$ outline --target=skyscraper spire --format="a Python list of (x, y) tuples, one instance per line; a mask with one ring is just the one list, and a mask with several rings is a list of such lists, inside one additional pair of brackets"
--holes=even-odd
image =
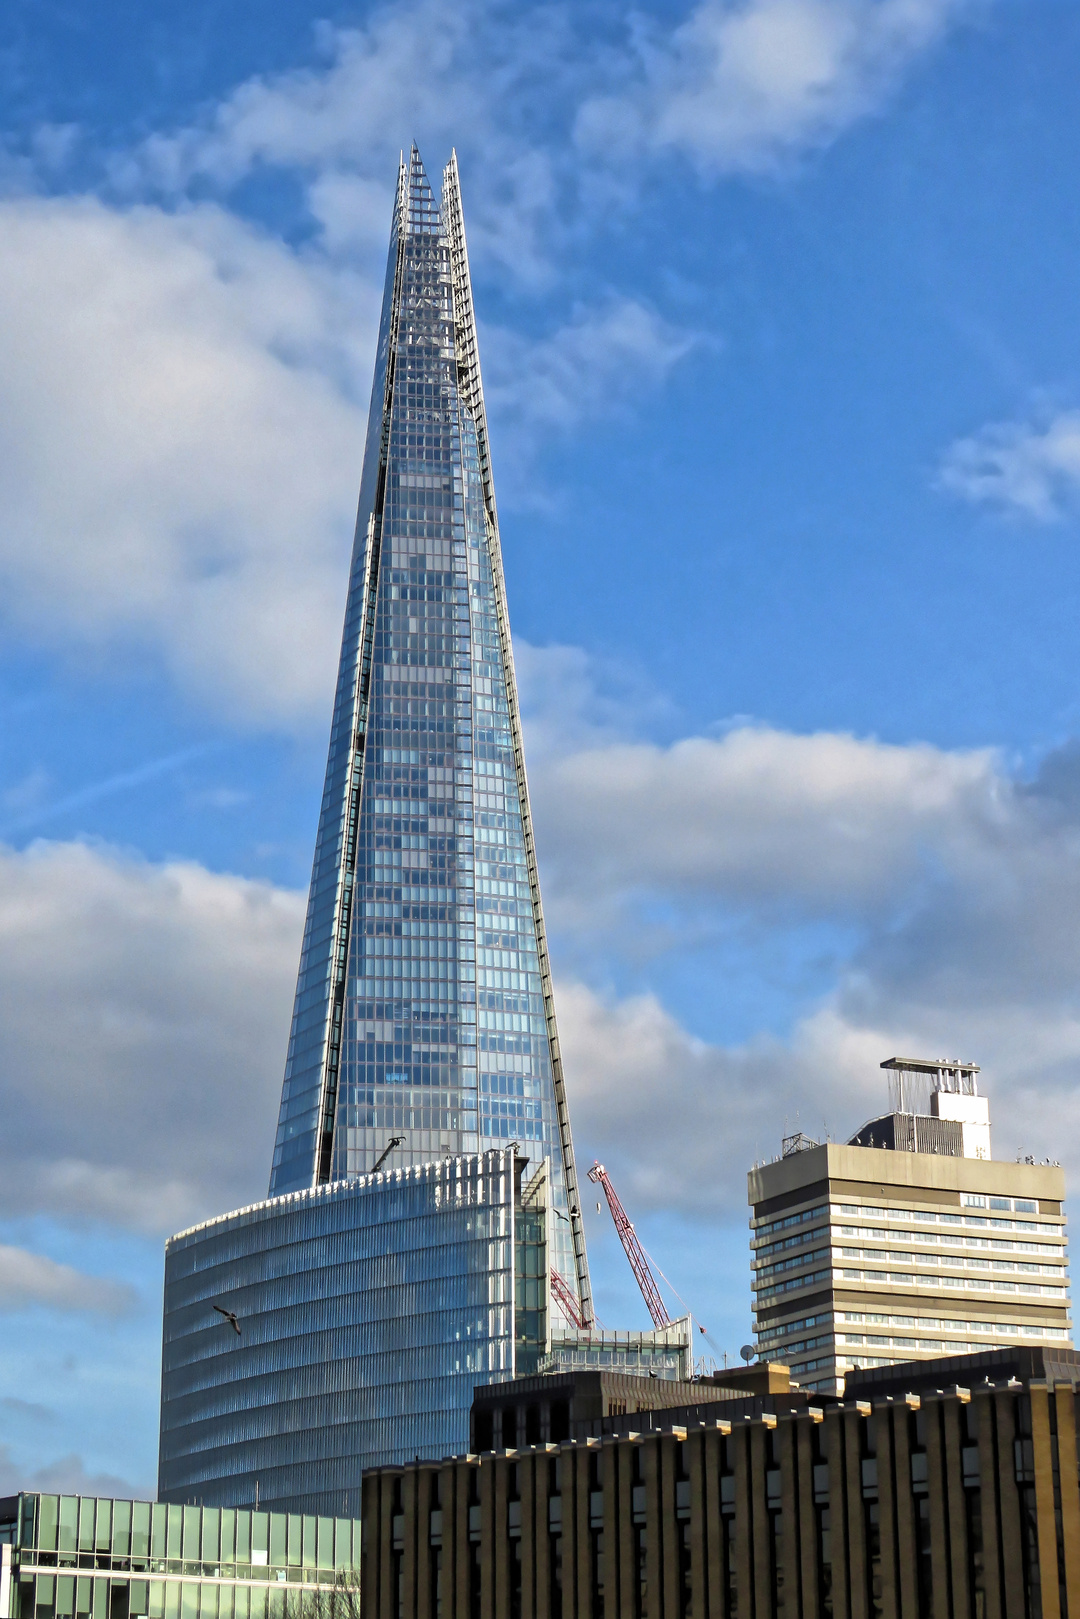
[(591, 1298), (534, 846), (456, 157), (446, 167), (440, 208), (415, 146), (399, 174), (330, 745), (270, 1188), (272, 1195), (366, 1173), (396, 1136), (389, 1165), (418, 1163), (516, 1140), (533, 1163), (551, 1162), (555, 1267), (576, 1288), (585, 1319), (591, 1318)]

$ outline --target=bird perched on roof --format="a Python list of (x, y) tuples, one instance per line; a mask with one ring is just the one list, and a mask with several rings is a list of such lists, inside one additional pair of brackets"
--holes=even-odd
[(222, 1307), (213, 1303), (213, 1309), (227, 1320), (237, 1335), (242, 1335), (242, 1331), (236, 1313)]

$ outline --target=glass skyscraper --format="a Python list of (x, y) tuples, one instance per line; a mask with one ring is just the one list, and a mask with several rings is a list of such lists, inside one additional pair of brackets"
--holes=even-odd
[(367, 1172), (394, 1143), (386, 1162), (399, 1167), (515, 1140), (534, 1162), (550, 1159), (554, 1264), (589, 1319), (591, 1302), (533, 841), (456, 159), (446, 167), (440, 207), (415, 149), (399, 175), (331, 737), (270, 1188), (271, 1196)]
[(164, 1501), (345, 1515), (357, 1511), (364, 1468), (465, 1450), (473, 1385), (544, 1369), (584, 1355), (676, 1376), (689, 1350), (680, 1324), (659, 1335), (584, 1332), (592, 1306), (536, 867), (456, 161), (449, 162), (437, 205), (415, 148), (399, 175), (329, 754), (268, 1199), (176, 1235), (166, 1246), (159, 1496)]

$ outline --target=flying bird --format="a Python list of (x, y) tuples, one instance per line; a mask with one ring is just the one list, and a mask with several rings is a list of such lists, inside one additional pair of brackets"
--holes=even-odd
[(236, 1313), (222, 1307), (213, 1303), (213, 1309), (228, 1321), (237, 1335), (242, 1335), (242, 1331)]

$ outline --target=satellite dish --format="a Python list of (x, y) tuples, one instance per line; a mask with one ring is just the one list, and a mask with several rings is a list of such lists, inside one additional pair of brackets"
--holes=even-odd
[(751, 1345), (743, 1345), (740, 1350), (740, 1356), (748, 1365), (755, 1357), (755, 1348)]

